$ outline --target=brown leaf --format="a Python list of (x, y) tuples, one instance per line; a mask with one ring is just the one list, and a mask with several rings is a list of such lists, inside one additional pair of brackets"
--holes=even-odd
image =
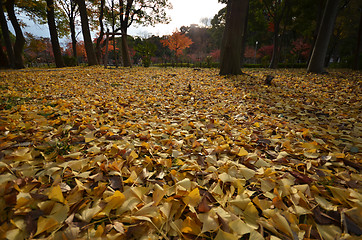
[(306, 175), (299, 172), (293, 171), (289, 171), (289, 173), (290, 173), (296, 178), (299, 183), (305, 184), (309, 184), (315, 181), (315, 180), (311, 178)]

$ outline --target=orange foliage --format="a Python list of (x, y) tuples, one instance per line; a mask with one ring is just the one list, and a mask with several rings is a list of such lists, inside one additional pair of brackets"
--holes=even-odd
[(178, 31), (174, 31), (172, 35), (167, 37), (167, 39), (161, 40), (161, 43), (165, 46), (167, 46), (170, 50), (175, 52), (176, 56), (177, 56), (181, 55), (183, 50), (187, 48), (193, 43), (191, 39), (184, 34)]

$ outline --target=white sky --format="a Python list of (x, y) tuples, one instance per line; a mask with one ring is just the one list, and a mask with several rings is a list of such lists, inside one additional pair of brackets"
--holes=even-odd
[(171, 17), (171, 22), (168, 24), (159, 24), (154, 27), (135, 27), (131, 26), (129, 30), (129, 34), (134, 35), (142, 35), (147, 32), (151, 34), (158, 35), (169, 35), (174, 31), (182, 26), (188, 26), (192, 24), (200, 24), (200, 20), (203, 18), (212, 18), (219, 10), (225, 6), (225, 4), (221, 4), (216, 0), (170, 0), (171, 4), (173, 5), (173, 9), (167, 11), (168, 16)]
[[(192, 24), (200, 24), (200, 20), (203, 18), (212, 18), (219, 10), (225, 6), (225, 4), (221, 4), (216, 0), (168, 0), (173, 5), (173, 9), (167, 11), (168, 16), (171, 17), (171, 22), (168, 24), (159, 24), (153, 27), (152, 26), (146, 27), (139, 27), (131, 26), (128, 33), (131, 35), (136, 36), (147, 37), (151, 35), (166, 35), (170, 34), (174, 31), (182, 26), (188, 26)], [(50, 36), (47, 25), (39, 25), (35, 24), (31, 21), (27, 21), (25, 17), (19, 17), (28, 24), (28, 27), (23, 28), (23, 32), (29, 32), (37, 36), (46, 37)], [(14, 32), (10, 22), (8, 24), (10, 31)], [(61, 39), (61, 42), (68, 41), (70, 40), (65, 39)], [(82, 34), (79, 34), (79, 39), (82, 39)]]

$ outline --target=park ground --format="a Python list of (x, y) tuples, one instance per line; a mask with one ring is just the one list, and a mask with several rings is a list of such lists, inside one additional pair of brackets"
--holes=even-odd
[[(217, 69), (168, 68), (129, 68), (78, 67), (61, 69), (32, 69), (0, 72), (0, 210), (0, 238), (17, 239), (88, 239), (92, 238), (121, 239), (355, 239), (362, 234), (361, 156), (362, 146), (361, 72), (342, 70), (332, 70), (326, 75), (307, 74), (305, 69), (243, 69), (244, 75), (231, 77), (220, 77)], [(265, 85), (264, 80), (267, 75), (274, 75), (271, 85)]]

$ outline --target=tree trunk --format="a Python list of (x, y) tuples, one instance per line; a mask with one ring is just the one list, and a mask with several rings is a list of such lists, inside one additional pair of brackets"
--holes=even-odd
[(99, 19), (100, 29), (100, 34), (97, 40), (96, 47), (96, 52), (97, 58), (99, 65), (101, 62), (101, 54), (102, 56), (101, 49), (101, 44), (100, 44), (103, 38), (104, 34), (103, 17), (104, 8), (105, 0), (101, 0), (100, 13)]
[(244, 56), (246, 47), (247, 34), (248, 21), (247, 21), (249, 14), (249, 2), (248, 0), (247, 7), (246, 20), (244, 24), (244, 32), (242, 40), (241, 55), (240, 65), (243, 66), (244, 64), (244, 60), (245, 60)]
[(0, 33), (0, 69), (4, 68), (6, 68), (4, 69), (9, 68), (9, 63), (8, 58), (6, 54), (3, 50), (2, 41), (2, 36)]
[(78, 5), (81, 18), (82, 31), (83, 35), (86, 52), (88, 61), (88, 65), (92, 66), (93, 65), (98, 65), (96, 55), (94, 50), (90, 32), (89, 27), (87, 13), (86, 9), (85, 0), (77, 0)]
[(129, 51), (127, 40), (127, 29), (122, 29), (121, 31), (122, 35), (121, 39), (122, 43), (122, 50), (123, 66), (126, 67), (132, 67)]
[(273, 49), (272, 58), (270, 63), (269, 68), (276, 69), (278, 66), (279, 47), (279, 33), (280, 23), (274, 23), (274, 29), (273, 46), (274, 44)]
[(323, 73), (325, 72), (324, 68), (325, 60), (326, 55), (330, 39), (333, 32), (335, 20), (337, 15), (338, 10), (339, 0), (328, 0), (326, 5), (318, 35), (315, 43), (310, 61), (307, 70), (308, 72), (319, 73)]
[(354, 56), (353, 66), (353, 70), (358, 70), (359, 68), (360, 53), (361, 49), (362, 35), (362, 8), (360, 8), (361, 15), (360, 18), (359, 29), (357, 39), (356, 48)]
[(8, 61), (10, 68), (15, 68), (15, 58), (13, 48), (12, 46), (7, 23), (4, 12), (2, 2), (2, 0), (0, 0), (0, 20), (3, 38), (4, 38), (6, 48)]
[(77, 44), (75, 28), (75, 22), (74, 17), (72, 17), (68, 20), (70, 20), (69, 24), (71, 33), (72, 49), (73, 56), (76, 60), (78, 66), (77, 48)]
[[(319, 5), (316, 24), (316, 27), (313, 33), (313, 36), (312, 49), (314, 48), (315, 44), (319, 31), (321, 24), (322, 19), (325, 6), (325, 1), (327, 0), (319, 0)], [(312, 51), (310, 51), (308, 58), (307, 64), (308, 66), (312, 55)]]
[(24, 64), (22, 55), (25, 43), (25, 39), (20, 26), (17, 20), (14, 9), (14, 0), (7, 0), (5, 5), (7, 10), (8, 16), (11, 22), (16, 34), (16, 38), (14, 46), (15, 67), (15, 68), (19, 69), (24, 68)]
[(249, 0), (229, 0), (227, 6), (226, 24), (223, 36), (222, 44), (221, 49), (220, 75), (238, 75), (242, 73), (240, 63), (242, 47), (242, 40), (245, 33), (245, 21), (247, 21), (247, 13)]
[(61, 68), (65, 66), (63, 59), (59, 42), (55, 20), (54, 11), (54, 1), (52, 0), (46, 0), (47, 6), (47, 18), (49, 29), (51, 40), (53, 53), (55, 61), (55, 62), (57, 68)]

